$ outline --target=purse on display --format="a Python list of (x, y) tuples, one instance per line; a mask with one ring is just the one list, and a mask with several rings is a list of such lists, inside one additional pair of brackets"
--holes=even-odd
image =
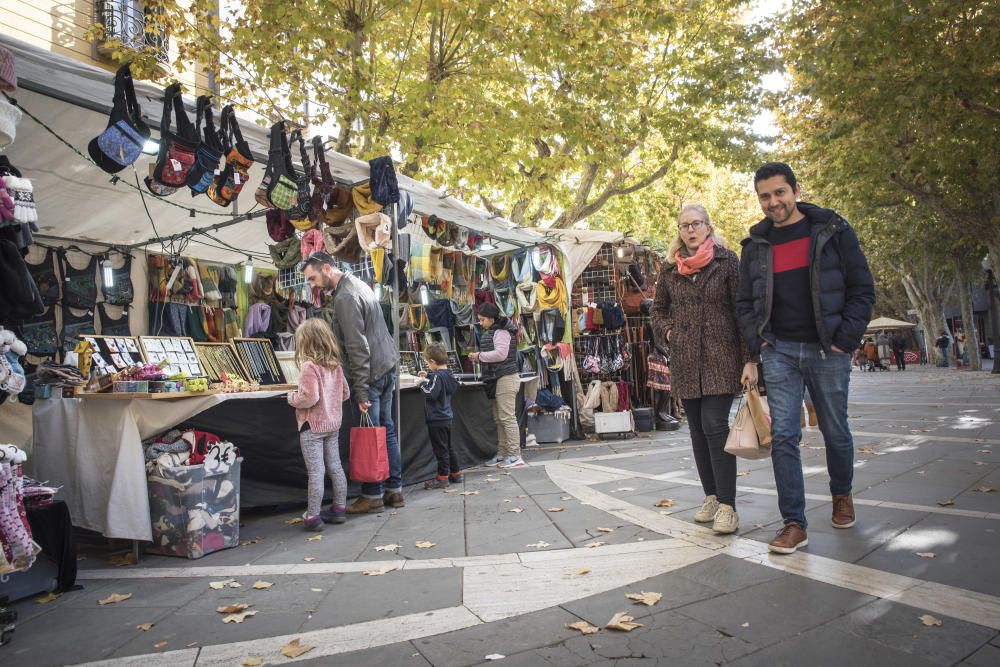
[(211, 96), (204, 95), (197, 98), (195, 132), (199, 139), (195, 155), (195, 161), (190, 170), (187, 177), (187, 184), (194, 195), (202, 194), (206, 192), (213, 181), (219, 169), (219, 164), (223, 154), (223, 146), (215, 127), (212, 113)]
[(152, 133), (142, 118), (142, 111), (137, 101), (129, 65), (125, 64), (117, 71), (115, 77), (115, 89), (112, 109), (106, 129), (89, 143), (89, 153), (96, 164), (104, 171), (113, 174), (136, 162), (142, 153), (142, 149)]
[[(310, 198), (309, 219), (316, 224), (324, 222), (324, 215), (327, 208), (327, 203), (334, 192), (335, 185), (326, 160), (322, 137), (316, 136), (312, 140), (314, 160), (309, 171), (309, 176), (313, 186), (312, 194)], [(317, 177), (317, 168), (320, 172)]]
[[(185, 112), (179, 83), (173, 83), (164, 90), (163, 111), (161, 119), (159, 152), (150, 177), (146, 179), (147, 186), (156, 196), (166, 196), (174, 193), (177, 189), (186, 185), (188, 176), (196, 160), (196, 154), (199, 143), (196, 131)], [(176, 118), (176, 131), (171, 130), (171, 113)]]
[(296, 184), (297, 195), (293, 204), (287, 211), (290, 219), (295, 220), (309, 218), (315, 225), (316, 221), (311, 219), (312, 205), (312, 192), (310, 186), (312, 178), (312, 168), (301, 130), (297, 129), (292, 133), (290, 141), (294, 143), (298, 143), (302, 165), (302, 176), (296, 175), (291, 160), (290, 151), (288, 164), (289, 176)]
[(231, 104), (224, 108), (220, 117), (220, 134), (225, 154), (225, 164), (221, 173), (215, 176), (205, 193), (212, 201), (221, 206), (228, 207), (238, 196), (249, 178), (249, 169), (254, 160), (251, 150), (243, 138)]
[(267, 166), (260, 185), (255, 193), (255, 199), (258, 203), (267, 208), (289, 209), (297, 200), (298, 191), (296, 182), (290, 178), (289, 173), (294, 174), (290, 169), (290, 156), (287, 135), (284, 128), (284, 121), (280, 121), (272, 125), (270, 132), (270, 142)]
[(601, 371), (601, 361), (599, 355), (600, 338), (595, 338), (593, 341), (588, 354), (584, 359), (582, 365), (583, 369), (593, 374), (599, 374)]

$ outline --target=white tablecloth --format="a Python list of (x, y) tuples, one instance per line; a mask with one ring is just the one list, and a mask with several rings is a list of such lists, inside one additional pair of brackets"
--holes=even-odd
[(96, 531), (107, 537), (152, 541), (144, 456), (140, 441), (166, 431), (187, 419), (217, 404), (234, 399), (259, 399), (282, 395), (285, 391), (262, 391), (249, 393), (221, 394), (185, 398), (152, 400), (134, 399), (38, 399), (33, 406), (34, 444), (28, 467), (33, 478), (64, 486), (59, 497), (67, 502), (74, 525)]

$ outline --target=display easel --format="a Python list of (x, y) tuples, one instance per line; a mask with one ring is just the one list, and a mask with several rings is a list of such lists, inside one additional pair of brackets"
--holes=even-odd
[(190, 376), (203, 376), (203, 371), (195, 349), (193, 339), (189, 337), (139, 336), (139, 345), (146, 363), (159, 364), (167, 362), (162, 370), (169, 376), (181, 373), (186, 373)]

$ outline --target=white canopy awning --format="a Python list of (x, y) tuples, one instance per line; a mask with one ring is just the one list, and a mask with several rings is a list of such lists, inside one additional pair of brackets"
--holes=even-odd
[[(16, 141), (4, 151), (14, 165), (32, 180), (39, 213), (40, 235), (126, 246), (136, 245), (230, 220), (234, 212), (246, 212), (254, 205), (253, 193), (263, 174), (263, 164), (254, 167), (233, 212), (217, 206), (204, 196), (194, 197), (185, 189), (161, 201), (143, 188), (143, 195), (122, 183), (112, 184), (110, 176), (75, 152), (26, 115), (18, 125)], [(86, 155), (88, 142), (105, 128), (113, 94), (113, 74), (0, 34), (0, 44), (14, 52), (20, 88), (11, 97), (68, 143)], [(399, 186), (413, 195), (415, 212), (434, 215), (493, 238), (498, 251), (541, 243), (544, 237), (457, 200), (424, 183), (397, 174)], [(231, 262), (243, 261), (247, 251), (266, 255), (269, 240), (263, 218), (248, 220), (192, 238), (184, 253), (204, 259)], [(337, 153), (326, 153), (334, 178), (349, 185), (369, 179), (369, 163)], [(268, 129), (256, 123), (263, 118), (240, 111), (238, 116), (245, 138), (259, 161), (267, 155)], [(136, 92), (145, 118), (156, 135), (159, 122), (162, 89), (147, 82), (136, 82)], [(147, 174), (154, 157), (143, 155), (135, 166), (140, 182)], [(129, 167), (118, 176), (134, 185), (136, 176)], [(154, 241), (147, 249), (159, 251), (161, 246)], [(192, 119), (194, 105), (188, 100)]]

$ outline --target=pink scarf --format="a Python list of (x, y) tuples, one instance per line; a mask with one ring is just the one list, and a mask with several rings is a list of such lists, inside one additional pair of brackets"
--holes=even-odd
[(685, 257), (682, 251), (678, 251), (675, 258), (679, 273), (684, 276), (693, 275), (709, 264), (714, 257), (715, 244), (712, 238), (708, 237), (698, 248), (695, 254), (689, 257)]

